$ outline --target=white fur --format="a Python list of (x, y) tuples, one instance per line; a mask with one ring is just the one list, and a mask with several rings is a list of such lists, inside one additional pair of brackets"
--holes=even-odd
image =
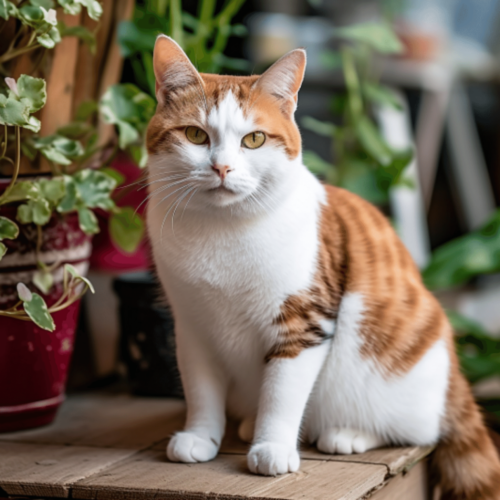
[[(210, 135), (210, 144), (204, 147), (187, 142), (176, 151), (150, 160), (151, 180), (182, 173), (180, 184), (165, 189), (148, 207), (148, 225), (158, 272), (175, 317), (178, 360), (188, 408), (186, 427), (171, 440), (167, 453), (170, 460), (188, 462), (209, 460), (215, 456), (224, 432), (226, 410), (245, 421), (239, 432), (248, 440), (254, 432), (254, 442), (248, 457), (249, 468), (254, 472), (271, 475), (298, 470), (297, 444), (301, 422), (305, 435), (325, 451), (346, 453), (362, 451), (386, 442), (426, 444), (438, 439), (440, 418), (443, 414), (449, 361), (444, 344), (439, 340), (405, 376), (385, 374), (371, 358), (361, 357), (359, 326), (363, 316), (363, 296), (350, 293), (343, 298), (337, 323), (324, 320), (321, 325), (327, 335), (334, 336), (320, 346), (305, 350), (295, 359), (275, 359), (266, 364), (263, 359), (277, 339), (277, 327), (272, 323), (285, 299), (308, 288), (315, 273), (318, 244), (318, 222), (321, 206), (325, 199), (324, 189), (298, 159), (290, 160), (282, 149), (267, 142), (260, 149), (248, 150), (241, 147), (241, 138), (253, 130), (252, 116), (245, 117), (230, 92), (219, 108), (206, 117), (201, 110), (198, 124)], [(214, 162), (231, 166), (226, 182), (231, 192), (211, 191), (222, 182), (211, 168)], [(184, 196), (177, 205), (162, 204), (159, 199), (170, 194), (175, 201)], [(182, 214), (175, 218), (177, 207)]]

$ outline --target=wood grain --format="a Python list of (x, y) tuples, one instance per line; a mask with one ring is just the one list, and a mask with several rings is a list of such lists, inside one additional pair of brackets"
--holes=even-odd
[(421, 461), (406, 474), (402, 473), (388, 481), (381, 489), (376, 491), (368, 498), (371, 500), (428, 500), (427, 489), (427, 465), (425, 461)]
[(133, 454), (134, 450), (92, 448), (88, 447), (46, 445), (42, 446), (31, 444), (2, 442), (0, 446), (0, 487), (10, 495), (24, 495), (56, 497), (68, 497), (70, 486), (77, 481), (96, 473), (109, 466)]
[(64, 403), (53, 425), (37, 429), (0, 435), (0, 441), (11, 441), (31, 443), (43, 443), (103, 447), (126, 448), (139, 450), (150, 446), (157, 442), (169, 437), (174, 431), (182, 428), (184, 420), (184, 402), (173, 399), (149, 398), (133, 397), (129, 395), (110, 395), (105, 393), (74, 396)]
[(103, 472), (80, 481), (73, 487), (72, 494), (73, 498), (86, 499), (96, 499), (133, 498), (139, 500), (168, 497), (173, 499), (200, 498), (247, 498), (270, 499), (308, 499), (355, 500), (384, 482), (386, 471), (385, 466), (319, 461), (306, 461), (299, 472), (272, 478), (252, 475), (246, 470), (246, 457), (237, 455), (220, 455), (211, 462), (199, 464), (177, 464), (167, 462), (163, 452), (148, 450), (108, 468)]

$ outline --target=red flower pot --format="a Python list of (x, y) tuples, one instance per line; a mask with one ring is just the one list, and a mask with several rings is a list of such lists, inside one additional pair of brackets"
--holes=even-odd
[[(55, 332), (45, 331), (32, 322), (0, 316), (0, 433), (40, 426), (51, 422), (64, 398), (65, 382), (72, 353), (80, 303), (76, 302), (52, 315), (56, 325)], [(91, 239), (80, 230), (76, 213), (66, 215), (54, 214), (48, 224), (43, 228), (42, 241), (38, 258), (45, 264), (62, 263), (54, 273), (54, 285), (47, 295), (42, 294), (32, 282), (37, 260), (35, 249), (37, 238), (36, 227), (32, 224), (20, 226), (20, 236), (15, 240), (3, 240), (8, 249), (6, 254), (0, 262), (0, 309), (7, 309), (17, 302), (16, 284), (21, 281), (32, 290), (43, 296), (48, 306), (57, 301), (63, 290), (62, 281), (63, 263), (71, 263), (82, 274), (86, 273), (91, 250)], [(0, 215), (15, 220), (16, 207), (3, 205), (0, 209)]]

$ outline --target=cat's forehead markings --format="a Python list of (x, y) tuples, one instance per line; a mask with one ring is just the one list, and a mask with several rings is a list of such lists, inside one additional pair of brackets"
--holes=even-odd
[(237, 132), (250, 131), (254, 125), (254, 123), (250, 116), (245, 116), (243, 108), (244, 103), (240, 102), (235, 96), (232, 90), (229, 90), (219, 101), (217, 105), (212, 107), (208, 116), (208, 126), (221, 132), (225, 132), (232, 130)]

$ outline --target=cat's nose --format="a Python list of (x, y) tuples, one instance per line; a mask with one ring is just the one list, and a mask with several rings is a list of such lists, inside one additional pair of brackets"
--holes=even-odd
[(222, 181), (223, 180), (224, 180), (228, 173), (233, 170), (229, 167), (230, 166), (225, 165), (213, 164), (212, 169), (218, 174)]

